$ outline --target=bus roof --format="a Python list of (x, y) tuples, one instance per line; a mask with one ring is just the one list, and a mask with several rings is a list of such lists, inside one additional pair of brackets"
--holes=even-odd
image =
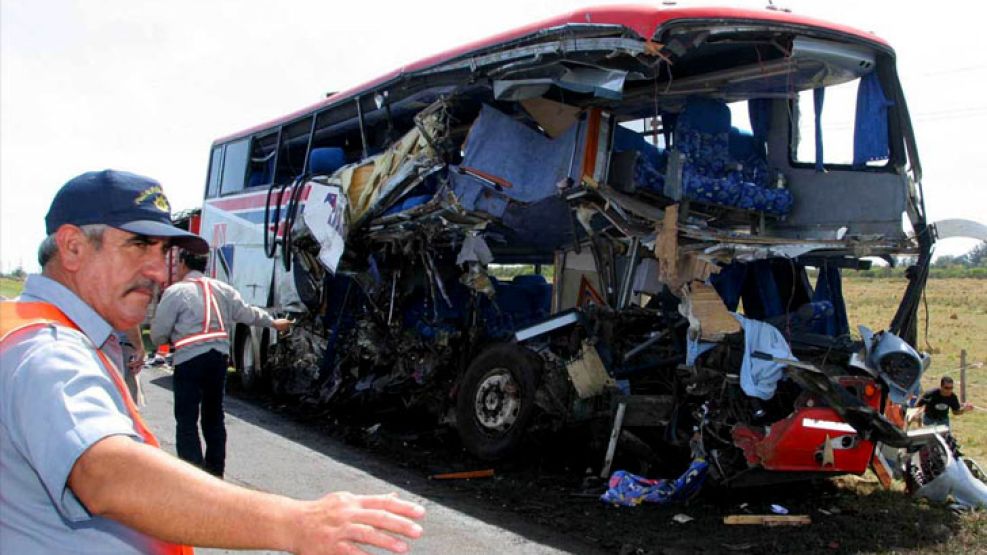
[(872, 33), (851, 27), (777, 10), (761, 10), (721, 7), (661, 7), (642, 5), (626, 5), (583, 8), (488, 37), (423, 59), (396, 69), (370, 81), (336, 93), (311, 105), (272, 120), (215, 140), (212, 145), (223, 144), (297, 119), (360, 94), (372, 91), (376, 87), (395, 80), (399, 77), (441, 64), (457, 58), (547, 30), (573, 24), (584, 25), (621, 26), (636, 34), (643, 40), (652, 40), (663, 25), (674, 20), (730, 20), (772, 22), (823, 29), (853, 36), (888, 47), (888, 42)]

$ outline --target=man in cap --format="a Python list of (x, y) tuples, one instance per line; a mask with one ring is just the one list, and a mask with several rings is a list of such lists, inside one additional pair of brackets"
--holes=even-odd
[[(150, 331), (152, 344), (159, 345), (170, 342), (174, 345), (174, 409), (176, 421), (176, 450), (179, 457), (220, 478), (224, 476), (226, 435), (223, 401), (230, 348), (229, 331), (231, 323), (240, 323), (252, 326), (272, 327), (279, 331), (286, 331), (292, 323), (286, 319), (275, 319), (262, 309), (247, 304), (236, 290), (228, 284), (203, 276), (207, 259), (188, 250), (181, 250), (177, 271), (178, 281), (164, 292), (155, 312)], [(204, 457), (199, 436), (200, 411), (202, 432), (206, 447)]]
[(0, 305), (0, 553), (190, 553), (182, 544), (313, 553), (357, 552), (357, 544), (367, 544), (402, 553), (409, 545), (394, 535), (417, 538), (422, 528), (412, 520), (423, 516), (424, 508), (392, 496), (357, 496), (345, 493), (330, 494), (315, 501), (300, 501), (233, 486), (162, 452), (137, 411), (113, 363), (120, 355), (113, 330), (129, 330), (142, 320), (156, 286), (165, 280), (165, 252), (173, 243), (196, 253), (208, 248), (203, 239), (171, 226), (170, 208), (158, 182), (126, 172), (108, 170), (83, 174), (67, 182), (56, 195), (46, 218), (48, 236), (38, 251), (43, 274), (29, 276), (20, 299)]

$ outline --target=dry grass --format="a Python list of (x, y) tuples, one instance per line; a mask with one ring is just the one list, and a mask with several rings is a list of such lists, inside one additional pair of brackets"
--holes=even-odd
[[(922, 383), (927, 388), (937, 387), (941, 376), (948, 374), (959, 381), (960, 350), (966, 349), (968, 364), (978, 362), (987, 364), (987, 280), (946, 278), (929, 280), (926, 293), (929, 310), (927, 339), (924, 307), (920, 310), (919, 347), (933, 354), (933, 362)], [(844, 282), (844, 290), (851, 326), (862, 324), (876, 330), (885, 329), (893, 316), (905, 287), (905, 279), (856, 279), (848, 275)], [(967, 370), (967, 400), (984, 410), (978, 410), (952, 419), (955, 434), (959, 439), (965, 453), (982, 463), (987, 462), (987, 367)]]
[(0, 297), (8, 299), (13, 298), (19, 295), (23, 287), (24, 281), (6, 277), (0, 277)]

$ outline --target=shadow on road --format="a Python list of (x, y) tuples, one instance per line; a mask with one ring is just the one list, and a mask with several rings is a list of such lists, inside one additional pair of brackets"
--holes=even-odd
[[(336, 461), (362, 470), (373, 476), (414, 494), (492, 525), (509, 530), (531, 541), (573, 553), (606, 553), (607, 551), (576, 537), (563, 534), (542, 522), (533, 521), (529, 516), (496, 504), (486, 495), (481, 495), (470, 483), (462, 482), (454, 483), (429, 480), (428, 474), (407, 461), (384, 455), (371, 449), (358, 447), (334, 437), (326, 422), (289, 415), (291, 406), (265, 406), (265, 399), (237, 391), (234, 386), (225, 398), (225, 409), (227, 414), (235, 417), (304, 446)], [(171, 374), (150, 379), (150, 383), (173, 392)], [(235, 456), (237, 445), (227, 445), (229, 456)], [(505, 544), (503, 553), (510, 552), (510, 546)], [(338, 489), (346, 490), (345, 484), (340, 484)]]

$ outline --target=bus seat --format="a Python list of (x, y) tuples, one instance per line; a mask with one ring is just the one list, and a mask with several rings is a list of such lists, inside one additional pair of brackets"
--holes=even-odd
[(418, 195), (405, 198), (402, 202), (398, 202), (386, 210), (383, 215), (387, 215), (402, 212), (426, 203), (434, 197), (434, 194), (428, 194)]
[(741, 171), (743, 175), (744, 181), (753, 183), (763, 188), (769, 188), (771, 182), (763, 150), (759, 152), (755, 145), (755, 140), (752, 134), (731, 126), (729, 134), (729, 151), (731, 158), (741, 164)]
[[(684, 195), (698, 201), (785, 216), (792, 209), (792, 194), (786, 189), (775, 189), (767, 187), (770, 182), (766, 166), (758, 164), (756, 160), (748, 159), (751, 164), (748, 172), (744, 172), (744, 164), (732, 155), (730, 138), (731, 132), (730, 110), (723, 101), (701, 98), (690, 98), (678, 120), (675, 130), (675, 146), (686, 158), (682, 172), (682, 186)], [(746, 147), (753, 154), (753, 144), (748, 144), (738, 129), (735, 135), (733, 152), (743, 154)]]
[[(612, 161), (613, 166), (611, 180), (615, 186), (629, 192), (639, 189), (648, 190), (660, 194), (664, 189), (664, 174), (667, 160), (664, 150), (650, 143), (639, 133), (618, 125), (615, 130), (613, 148), (615, 155)], [(633, 183), (631, 187), (621, 186), (623, 181), (629, 180)]]
[(246, 186), (247, 188), (271, 184), (273, 179), (274, 159), (273, 153), (269, 159), (260, 166), (252, 162)]
[(346, 164), (345, 154), (343, 149), (334, 147), (323, 147), (313, 149), (310, 153), (308, 170), (311, 175), (330, 175)]
[(527, 275), (517, 275), (512, 280), (513, 284), (525, 290), (528, 296), (532, 319), (538, 320), (549, 316), (551, 311), (552, 289), (552, 285), (548, 283), (544, 276), (539, 274), (529, 274)]

